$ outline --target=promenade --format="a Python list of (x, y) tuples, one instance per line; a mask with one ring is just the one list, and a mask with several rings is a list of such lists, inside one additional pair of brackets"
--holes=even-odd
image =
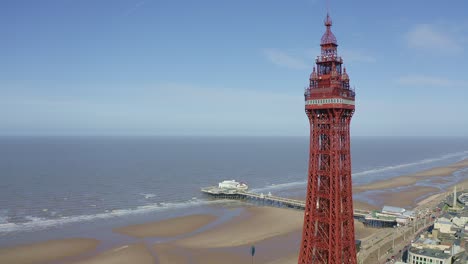
[(438, 204), (445, 199), (446, 195), (445, 193), (439, 195), (434, 199), (432, 199), (426, 203), (415, 208), (417, 215), (415, 221), (405, 226), (390, 228), (385, 228), (370, 236), (361, 240), (361, 249), (358, 255), (358, 264), (382, 264), (387, 262), (387, 259), (392, 259), (393, 256), (395, 260), (401, 260), (403, 254), (407, 247), (409, 247), (412, 241), (431, 226), (433, 222), (439, 215), (442, 211), (434, 212), (434, 210)]

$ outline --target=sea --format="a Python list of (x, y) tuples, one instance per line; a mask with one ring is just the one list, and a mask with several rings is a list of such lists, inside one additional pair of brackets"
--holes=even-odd
[[(0, 137), (0, 247), (41, 240), (76, 236), (95, 237), (102, 230), (124, 225), (194, 213), (212, 213), (225, 217), (235, 214), (236, 210), (225, 210), (236, 202), (215, 200), (202, 194), (199, 188), (215, 185), (222, 180), (231, 179), (246, 182), (253, 192), (298, 198), (305, 195), (308, 152), (308, 137)], [(449, 164), (468, 158), (468, 138), (382, 137), (352, 137), (352, 160), (353, 184), (359, 185)], [(468, 176), (467, 170), (454, 173), (451, 184)], [(450, 183), (444, 183), (438, 188), (445, 188)], [(365, 196), (354, 198), (365, 201)], [(104, 236), (112, 236), (109, 231)]]

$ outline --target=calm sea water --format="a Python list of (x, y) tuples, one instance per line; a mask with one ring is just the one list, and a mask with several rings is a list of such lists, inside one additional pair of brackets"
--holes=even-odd
[[(296, 197), (302, 195), (305, 190), (308, 152), (308, 138), (293, 137), (195, 138), (147, 137), (137, 138), (126, 137), (108, 138), (97, 137), (21, 138), (5, 137), (0, 139), (0, 243), (2, 237), (12, 237), (12, 233), (32, 232), (75, 223), (99, 221), (111, 218), (122, 218), (154, 212), (201, 206), (214, 202), (200, 194), (200, 187), (214, 185), (225, 179), (235, 179), (247, 182), (253, 191)], [(452, 163), (468, 157), (468, 138), (387, 138), (357, 137), (352, 139), (353, 180), (356, 185)]]

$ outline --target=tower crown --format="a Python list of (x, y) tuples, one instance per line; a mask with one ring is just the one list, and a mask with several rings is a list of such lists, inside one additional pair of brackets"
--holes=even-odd
[(335, 35), (331, 32), (332, 21), (330, 15), (327, 13), (324, 23), (326, 30), (321, 39), (321, 53), (316, 60), (316, 65), (309, 77), (309, 85), (305, 91), (306, 109), (318, 109), (339, 108), (354, 109), (355, 92), (350, 86), (350, 78), (343, 66), (343, 60), (338, 54), (337, 48), (338, 46)]

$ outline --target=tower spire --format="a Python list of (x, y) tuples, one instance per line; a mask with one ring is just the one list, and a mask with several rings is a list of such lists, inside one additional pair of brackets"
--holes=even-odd
[(332, 22), (331, 18), (329, 14), (329, 12), (327, 12), (326, 19), (324, 20), (324, 24), (326, 27), (330, 27), (332, 26)]
[(326, 19), (325, 17), (324, 23), (326, 30), (321, 39), (321, 46), (329, 44), (337, 46), (338, 45), (337, 42), (336, 38), (332, 32), (331, 29), (332, 24), (332, 20), (328, 12), (327, 11)]

